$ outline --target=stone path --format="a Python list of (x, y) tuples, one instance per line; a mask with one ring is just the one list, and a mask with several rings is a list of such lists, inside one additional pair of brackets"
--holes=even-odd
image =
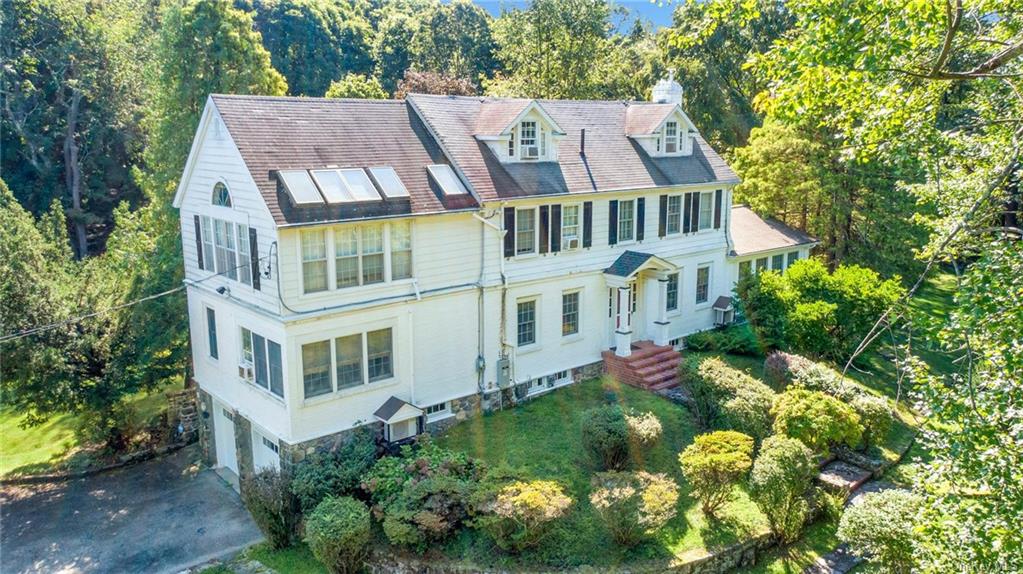
[[(803, 574), (845, 574), (861, 563), (864, 559), (853, 554), (847, 544), (842, 543), (832, 551), (818, 558), (815, 563), (804, 569)], [(880, 480), (871, 480), (867, 482), (861, 482), (854, 488), (852, 496), (845, 503), (846, 508), (860, 504), (866, 494), (882, 491), (898, 487), (888, 482)], [(859, 474), (851, 471), (854, 476), (859, 476)], [(851, 467), (866, 473), (857, 467)]]

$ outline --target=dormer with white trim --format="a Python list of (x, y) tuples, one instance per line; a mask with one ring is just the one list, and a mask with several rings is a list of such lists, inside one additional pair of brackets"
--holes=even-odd
[(662, 103), (633, 103), (626, 109), (626, 127), (627, 135), (641, 145), (650, 157), (674, 157), (691, 155), (693, 150), (693, 139), (697, 132), (696, 128), (678, 104)]
[(526, 162), (556, 162), (558, 158), (558, 143), (567, 135), (550, 116), (539, 102), (531, 100), (482, 101), (475, 138), (488, 146), (496, 157), (503, 163)]

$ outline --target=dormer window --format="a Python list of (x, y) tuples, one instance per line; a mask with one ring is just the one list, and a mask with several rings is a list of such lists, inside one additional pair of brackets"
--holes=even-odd
[(664, 149), (665, 153), (672, 154), (676, 153), (680, 150), (679, 141), (679, 136), (678, 123), (674, 121), (668, 121), (664, 127)]
[(537, 123), (534, 121), (524, 121), (520, 124), (519, 133), (519, 142), (521, 157), (523, 159), (539, 159), (541, 154), (537, 138)]

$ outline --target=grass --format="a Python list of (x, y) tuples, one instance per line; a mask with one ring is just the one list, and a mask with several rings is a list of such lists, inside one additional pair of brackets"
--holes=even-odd
[(244, 558), (257, 561), (276, 572), (292, 574), (324, 574), (328, 571), (323, 565), (319, 563), (305, 544), (298, 544), (292, 547), (281, 550), (273, 550), (265, 543), (260, 543), (245, 550)]
[[(73, 467), (88, 464), (87, 455), (83, 450), (76, 433), (81, 421), (80, 417), (68, 414), (55, 416), (39, 426), (23, 427), (25, 416), (3, 407), (0, 411), (0, 477), (46, 473), (67, 467)], [(144, 422), (157, 415), (166, 405), (164, 394), (167, 386), (148, 393), (139, 393), (129, 399), (135, 408), (137, 421)]]
[(820, 557), (834, 549), (839, 543), (836, 534), (838, 525), (833, 521), (820, 521), (807, 527), (800, 539), (794, 543), (786, 546), (773, 548), (759, 557), (757, 564), (746, 572), (746, 574), (801, 574), (806, 567), (813, 563)]
[[(618, 384), (607, 378), (583, 382), (510, 409), (468, 421), (454, 427), (437, 441), (441, 446), (465, 452), (494, 465), (506, 464), (520, 469), (530, 478), (559, 480), (575, 501), (574, 508), (562, 526), (542, 547), (513, 559), (494, 551), (490, 543), (475, 531), (466, 531), (445, 548), (445, 554), (482, 565), (503, 566), (538, 564), (546, 566), (567, 567), (585, 564), (596, 567), (608, 567), (636, 560), (700, 556), (707, 550), (729, 545), (767, 528), (764, 517), (745, 493), (738, 490), (734, 499), (715, 521), (703, 515), (697, 502), (690, 496), (678, 464), (678, 453), (691, 442), (697, 430), (688, 411), (651, 393)], [(610, 393), (623, 406), (655, 413), (665, 430), (661, 441), (637, 465), (650, 471), (667, 473), (682, 487), (678, 516), (651, 542), (629, 551), (622, 551), (613, 543), (589, 503), (590, 478), (597, 470), (579, 447), (582, 419), (586, 410), (603, 404)]]

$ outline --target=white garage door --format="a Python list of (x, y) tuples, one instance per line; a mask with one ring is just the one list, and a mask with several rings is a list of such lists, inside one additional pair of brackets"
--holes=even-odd
[(214, 424), (215, 442), (217, 461), (218, 466), (227, 468), (237, 475), (238, 471), (237, 457), (235, 441), (235, 431), (233, 421), (221, 404), (215, 404), (215, 419)]
[(252, 434), (253, 465), (256, 471), (266, 468), (276, 469), (280, 469), (280, 459), (278, 442), (267, 435), (253, 429)]

